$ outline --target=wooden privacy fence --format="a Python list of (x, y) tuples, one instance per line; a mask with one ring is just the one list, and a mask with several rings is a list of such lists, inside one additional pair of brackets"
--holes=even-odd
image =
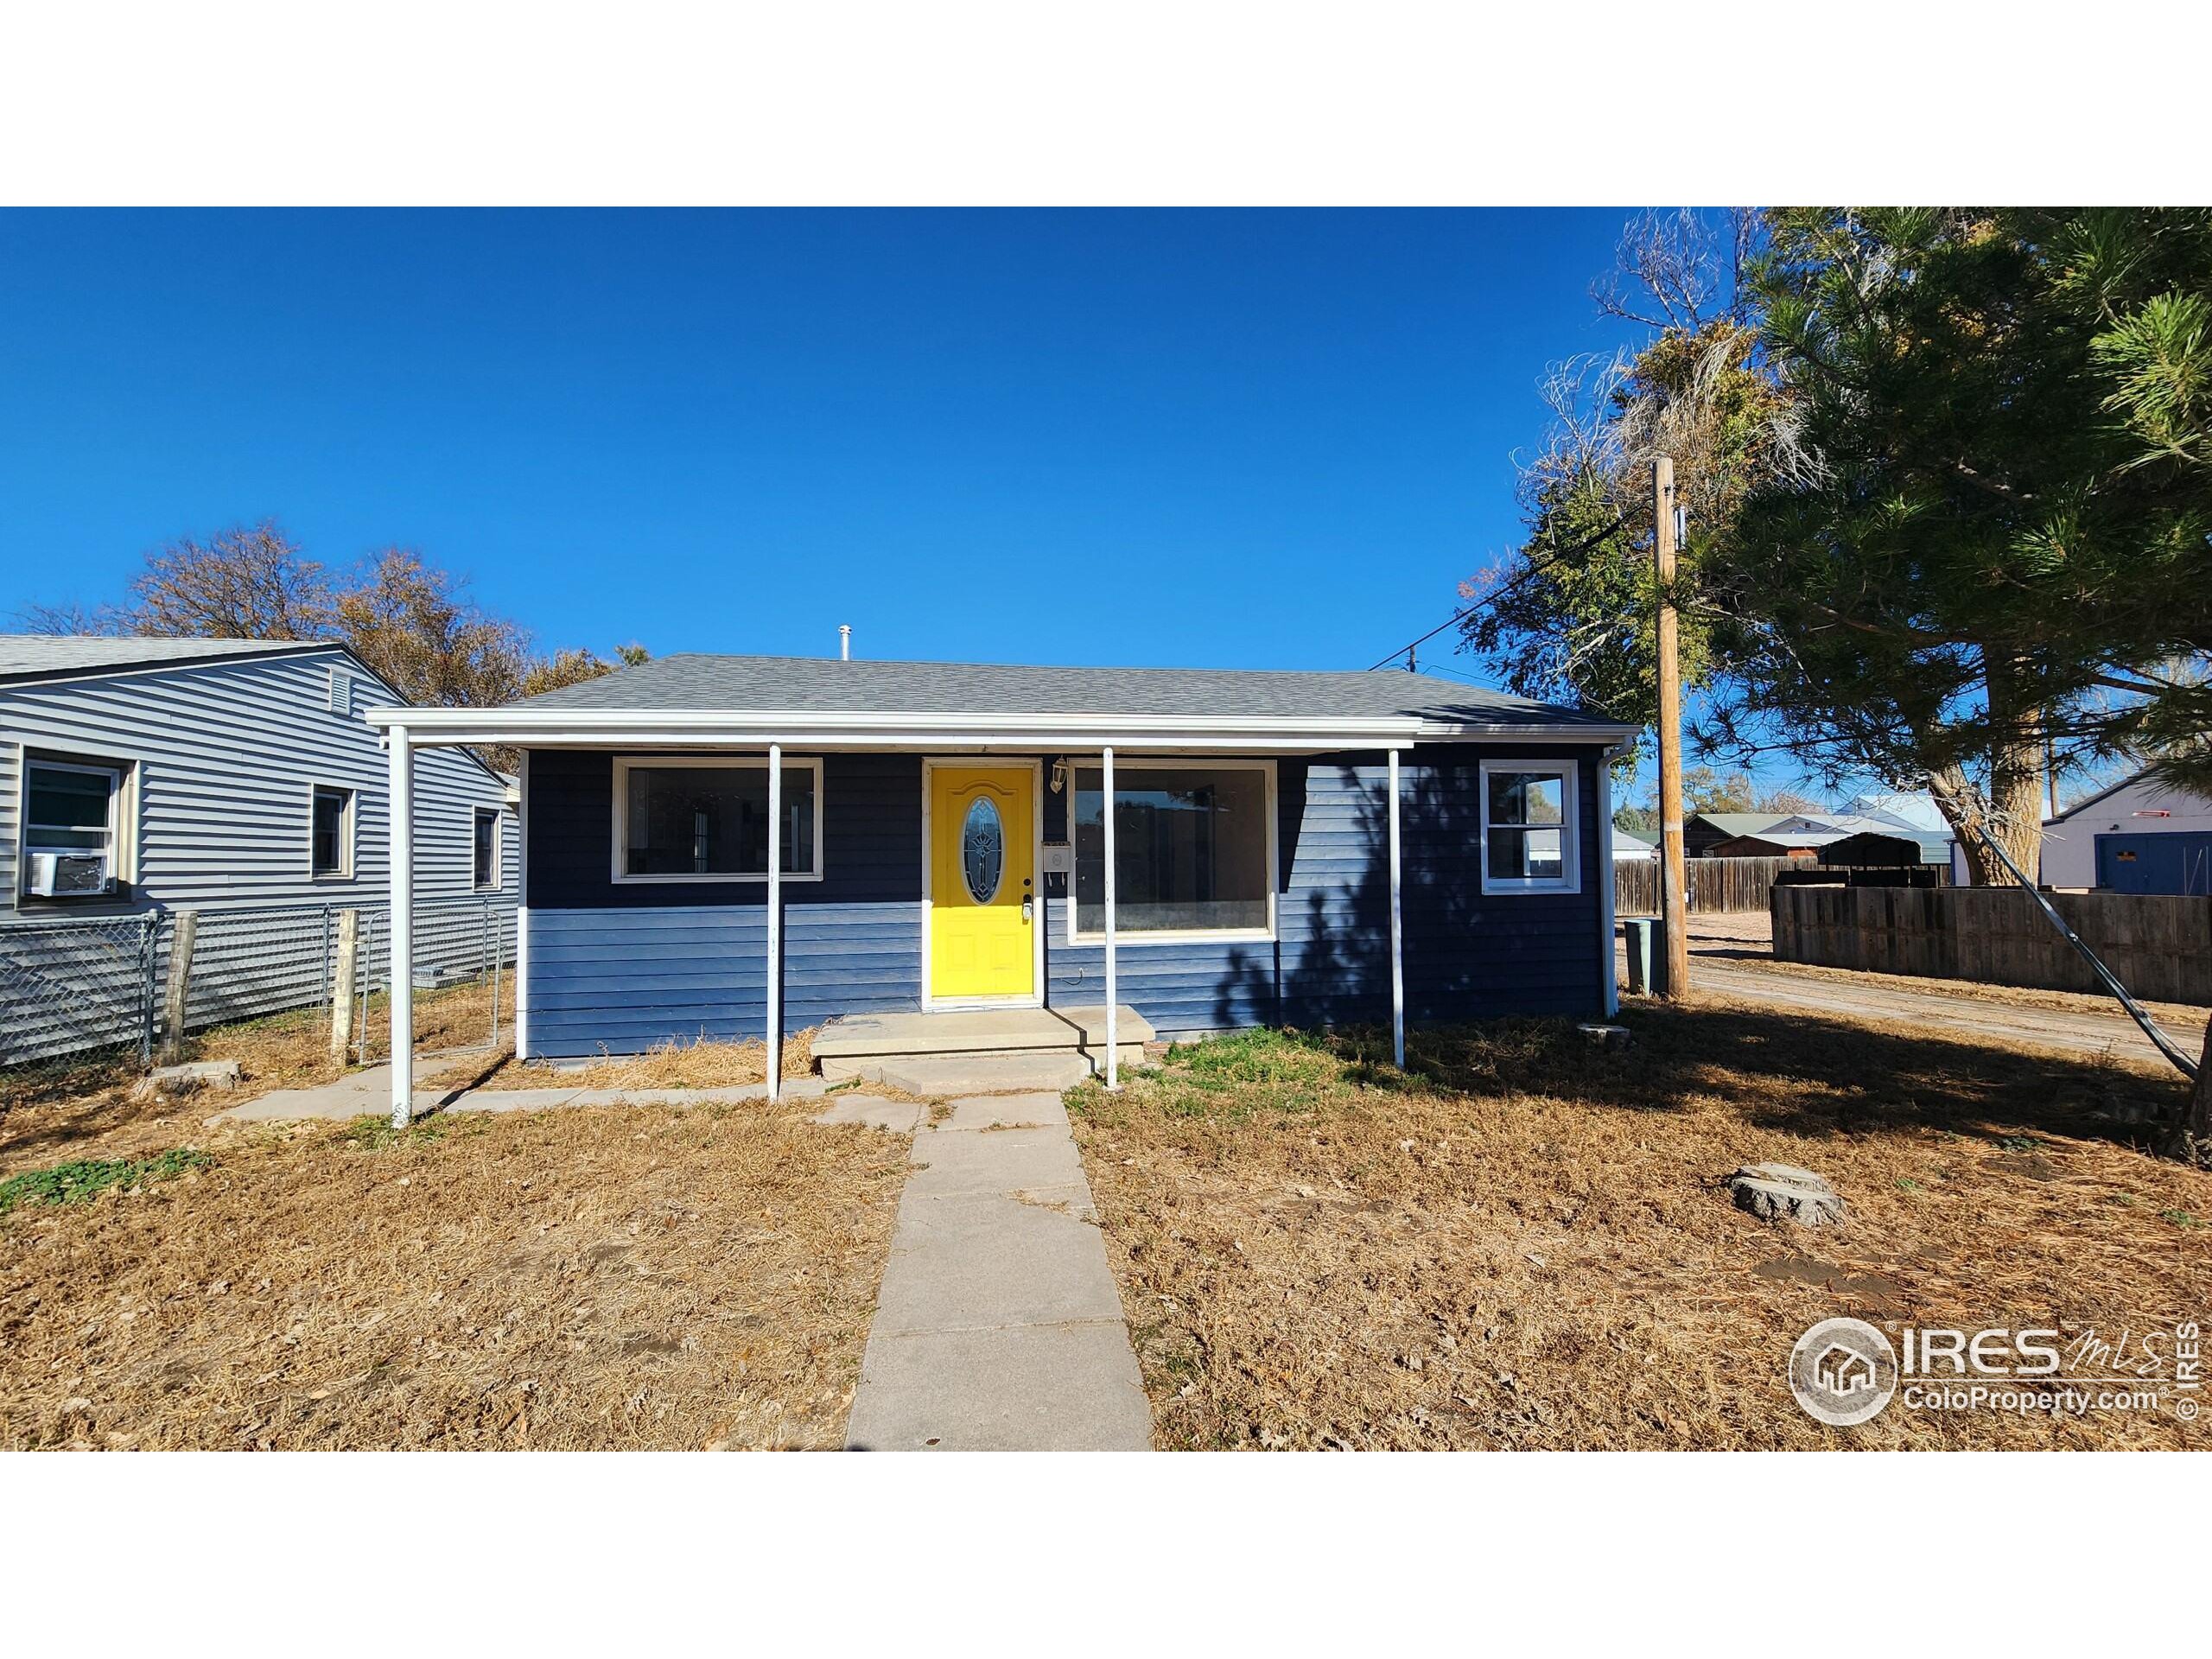
[[(1892, 888), (1777, 886), (1770, 893), (1775, 958), (1841, 968), (2065, 990), (2099, 992), (2104, 988), (2026, 893), (2015, 888)], [(2212, 898), (2090, 893), (2046, 894), (2069, 924), (2134, 995), (2148, 1000), (2212, 1005)]]
[[(1767, 907), (1769, 893), (1780, 870), (1801, 861), (1771, 857), (1694, 858), (1686, 861), (1688, 908), (1692, 913), (1760, 910)], [(1659, 862), (1657, 859), (1616, 862), (1616, 914), (1626, 916), (1656, 915), (1659, 908)]]

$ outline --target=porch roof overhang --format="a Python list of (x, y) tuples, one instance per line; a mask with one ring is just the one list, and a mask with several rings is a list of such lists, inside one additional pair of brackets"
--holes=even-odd
[(1484, 742), (1621, 745), (1636, 737), (1632, 726), (1592, 721), (1459, 722), (1418, 717), (1065, 714), (589, 708), (515, 706), (490, 709), (382, 708), (367, 713), (372, 726), (404, 728), (410, 747), (497, 744), (518, 747), (757, 750), (776, 742), (788, 750), (1013, 753), (1096, 751), (1109, 747), (1135, 753), (1289, 753), (1401, 749), (1417, 744)]

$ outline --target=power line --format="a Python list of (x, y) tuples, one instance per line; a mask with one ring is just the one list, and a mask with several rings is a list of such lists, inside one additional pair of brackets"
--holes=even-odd
[(1456, 613), (1452, 617), (1370, 666), (1370, 672), (1389, 667), (1433, 638), (1460, 625), (1483, 607), (1497, 603), (1537, 575), (1566, 559), (1575, 557), (1594, 548), (1624, 527), (1629, 520), (1624, 513), (1608, 527), (1568, 549), (1559, 550), (1540, 562), (1532, 557), (1527, 568), (1497, 589)]
[(1486, 687), (1486, 683), (1477, 676), (1452, 667), (1433, 664), (1427, 671), (1430, 673), (1445, 675), (1472, 685)]

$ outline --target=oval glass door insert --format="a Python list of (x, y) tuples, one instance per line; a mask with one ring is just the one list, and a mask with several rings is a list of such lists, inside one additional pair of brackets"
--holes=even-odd
[(992, 800), (981, 795), (973, 801), (965, 816), (962, 835), (962, 866), (965, 883), (976, 904), (989, 905), (1000, 889), (1004, 868), (1004, 833), (1001, 819)]

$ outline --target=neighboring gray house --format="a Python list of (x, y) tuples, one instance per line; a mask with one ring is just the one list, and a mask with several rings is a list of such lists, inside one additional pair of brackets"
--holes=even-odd
[[(234, 922), (240, 965), (259, 988), (248, 1002), (216, 995), (207, 1006), (225, 1014), (315, 999), (325, 982), (319, 915), (325, 907), (381, 911), (388, 897), (387, 766), (380, 734), (365, 716), (404, 701), (340, 645), (312, 642), (0, 635), (0, 950), (10, 947), (10, 1019), (56, 985), (53, 974), (26, 979), (27, 929), (35, 924), (134, 917), (188, 907), (202, 912), (203, 950), (216, 933), (213, 918), (248, 909), (301, 918), (283, 949), (314, 958), (278, 972), (270, 961), (275, 935), (252, 945)], [(487, 905), (512, 911), (518, 889), (517, 822), (508, 783), (465, 748), (423, 756), (415, 791), (416, 906), (447, 912), (473, 949)]]
[(2043, 823), (2040, 880), (2050, 887), (2161, 894), (2212, 893), (2212, 800), (2164, 784), (2145, 770), (2129, 776)]

